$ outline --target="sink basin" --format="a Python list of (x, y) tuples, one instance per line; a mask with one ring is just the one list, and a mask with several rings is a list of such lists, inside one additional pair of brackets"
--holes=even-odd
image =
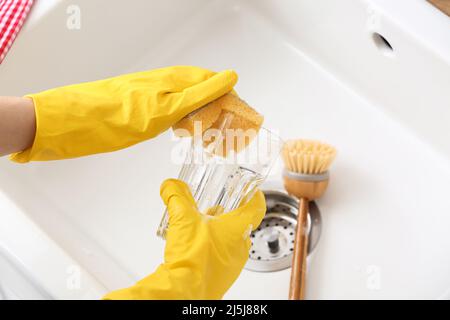
[[(326, 195), (317, 202), (322, 214), (322, 232), (320, 240), (309, 260), (307, 299), (427, 299), (450, 298), (450, 198), (450, 145), (448, 131), (450, 119), (450, 45), (450, 19), (425, 1), (351, 0), (338, 1), (250, 0), (245, 1), (173, 0), (158, 2), (135, 0), (126, 5), (105, 0), (56, 1), (43, 7), (39, 3), (0, 69), (0, 95), (20, 95), (66, 84), (99, 79), (119, 74), (177, 64), (197, 65), (216, 70), (234, 68), (241, 77), (235, 90), (248, 102), (265, 115), (267, 128), (276, 131), (284, 138), (306, 137), (320, 139), (336, 146), (339, 155), (332, 167), (330, 185)], [(15, 257), (7, 263), (27, 271), (22, 273), (44, 297), (94, 299), (111, 290), (128, 286), (153, 271), (162, 260), (164, 242), (154, 235), (165, 206), (159, 198), (159, 185), (165, 178), (176, 177), (180, 166), (170, 160), (177, 142), (169, 131), (157, 138), (118, 152), (70, 160), (19, 165), (0, 158), (0, 246)], [(286, 299), (288, 292), (290, 269), (264, 274), (245, 270), (224, 298), (233, 299)], [(280, 188), (280, 164), (271, 174), (264, 188)], [(79, 8), (80, 28), (73, 28), (65, 22), (74, 12), (69, 6)]]

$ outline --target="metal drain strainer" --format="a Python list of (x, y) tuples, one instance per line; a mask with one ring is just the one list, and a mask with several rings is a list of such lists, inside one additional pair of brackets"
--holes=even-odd
[[(296, 221), (298, 209), (298, 200), (283, 192), (267, 190), (264, 193), (266, 199), (267, 209), (266, 214), (260, 226), (251, 234), (252, 246), (250, 250), (250, 256), (245, 268), (249, 270), (261, 272), (268, 272), (282, 270), (290, 267), (292, 260), (292, 254), (295, 236)], [(320, 212), (315, 202), (310, 202), (310, 210), (308, 218), (309, 237), (308, 252), (312, 252), (319, 240), (321, 228), (321, 219)]]

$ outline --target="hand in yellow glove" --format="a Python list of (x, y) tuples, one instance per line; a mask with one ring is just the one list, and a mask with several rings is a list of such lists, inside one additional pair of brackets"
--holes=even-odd
[(155, 136), (167, 129), (189, 113), (231, 91), (237, 80), (237, 74), (230, 70), (218, 73), (197, 67), (185, 66), (176, 66), (125, 75), (99, 81), (79, 84), (54, 89), (35, 94), (27, 95), (34, 101), (37, 127), (34, 143), (31, 148), (11, 156), (11, 160), (20, 162), (53, 160), (78, 157), (86, 155), (113, 151), (127, 147)]
[(220, 299), (236, 280), (248, 259), (251, 242), (249, 237), (251, 230), (257, 228), (261, 222), (266, 209), (264, 196), (261, 191), (257, 192), (249, 202), (235, 210), (217, 217), (205, 216), (199, 213), (195, 202), (187, 185), (179, 180), (169, 179), (164, 182), (161, 187), (161, 196), (168, 209), (170, 226), (167, 232), (165, 255), (165, 262), (159, 266), (156, 272), (145, 278), (132, 287), (112, 292), (104, 298), (109, 299)]

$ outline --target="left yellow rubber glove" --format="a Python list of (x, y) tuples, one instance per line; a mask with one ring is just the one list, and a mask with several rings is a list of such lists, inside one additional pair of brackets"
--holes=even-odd
[(248, 258), (251, 242), (249, 237), (251, 230), (257, 228), (263, 218), (266, 208), (264, 196), (261, 191), (257, 192), (249, 202), (235, 210), (217, 217), (206, 216), (201, 214), (197, 209), (196, 204), (187, 185), (180, 180), (168, 179), (161, 185), (161, 196), (168, 209), (170, 226), (167, 231), (164, 263), (160, 265), (156, 271), (130, 288), (115, 291), (107, 295), (104, 299), (221, 299), (237, 278), (242, 270)]
[(189, 113), (231, 91), (237, 80), (237, 74), (231, 70), (216, 73), (206, 69), (189, 66), (176, 66), (124, 75), (108, 79), (58, 88), (27, 96), (34, 101), (37, 125), (34, 143), (30, 149), (11, 155), (10, 159), (16, 162), (43, 161), (78, 157), (93, 154), (113, 151), (124, 148), (153, 137), (167, 129)]

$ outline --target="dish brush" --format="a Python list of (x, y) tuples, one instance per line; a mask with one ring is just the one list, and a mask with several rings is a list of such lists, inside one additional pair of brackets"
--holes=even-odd
[(306, 266), (306, 262), (308, 242), (308, 233), (307, 218), (309, 207), (309, 201), (317, 199), (323, 195), (328, 185), (329, 177), (329, 168), (336, 155), (336, 149), (327, 144), (312, 140), (290, 140), (285, 143), (283, 147), (282, 154), (285, 165), (283, 176), (284, 186), (288, 193), (297, 197), (300, 201), (298, 213), (291, 274), (289, 300), (303, 300), (305, 295)]

